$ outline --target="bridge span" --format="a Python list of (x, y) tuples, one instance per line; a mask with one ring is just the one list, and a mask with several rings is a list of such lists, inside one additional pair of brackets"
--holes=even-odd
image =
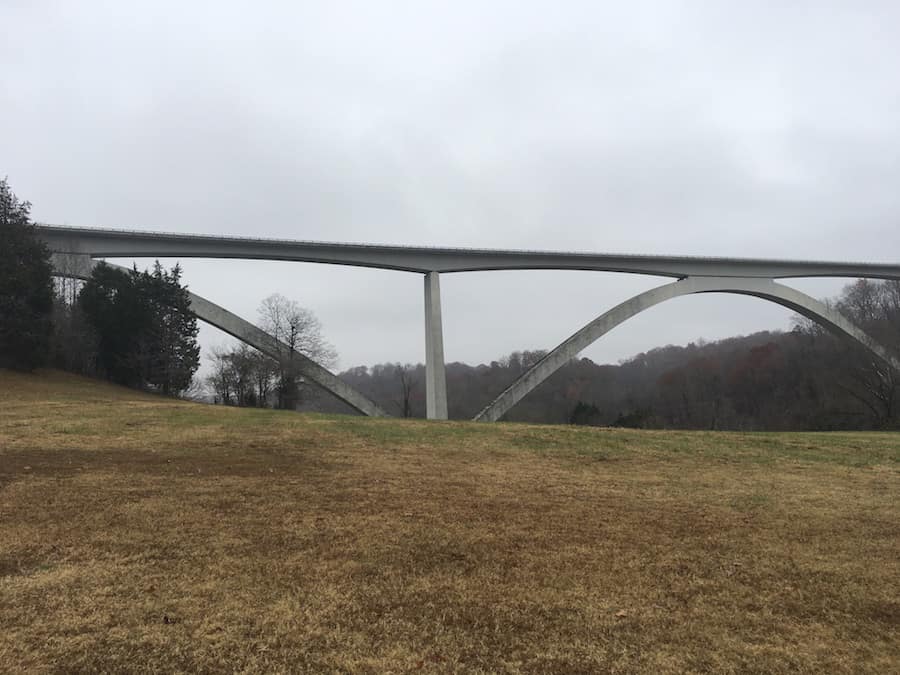
[[(575, 270), (630, 273), (674, 278), (678, 281), (639, 295), (593, 320), (565, 341), (494, 400), (475, 419), (496, 420), (547, 377), (600, 336), (633, 315), (664, 300), (686, 294), (718, 292), (752, 295), (793, 309), (868, 350), (874, 359), (900, 372), (900, 360), (826, 305), (790, 287), (774, 283), (775, 279), (817, 277), (900, 279), (900, 264), (715, 257), (695, 257), (489, 249), (447, 248), (284, 240), (41, 225), (35, 228), (54, 254), (56, 273), (65, 276), (85, 276), (98, 258), (205, 258), (291, 261), (356, 266), (423, 274), (426, 336), (426, 410), (428, 419), (447, 419), (447, 399), (444, 364), (439, 274), (473, 271), (521, 270)], [(275, 346), (248, 322), (198, 296), (192, 296), (192, 310), (201, 319), (218, 326), (252, 346), (276, 353)], [(377, 406), (316, 363), (304, 357), (299, 360), (304, 374), (364, 414), (384, 415)]]

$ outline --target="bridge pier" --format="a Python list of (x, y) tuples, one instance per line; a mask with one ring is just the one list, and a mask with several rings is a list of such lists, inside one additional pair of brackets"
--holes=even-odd
[(51, 261), (56, 275), (73, 279), (85, 279), (89, 278), (96, 262), (89, 254), (66, 252), (53, 252), (51, 255)]
[(448, 412), (445, 367), (443, 345), (439, 272), (427, 272), (425, 276), (425, 331), (426, 353), (426, 415), (428, 419), (448, 420)]

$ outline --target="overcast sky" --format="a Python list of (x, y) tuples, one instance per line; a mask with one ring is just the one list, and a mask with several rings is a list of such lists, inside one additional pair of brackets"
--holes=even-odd
[[(900, 262), (900, 6), (899, 2), (613, 2), (406, 2), (184, 2), (0, 0), (0, 172), (41, 222), (147, 230), (384, 243)], [(421, 275), (297, 263), (182, 260), (186, 280), (194, 291), (252, 320), (261, 299), (277, 291), (314, 310), (340, 355), (340, 366), (424, 360)], [(486, 363), (518, 348), (551, 348), (596, 315), (661, 279), (616, 274), (538, 271), (453, 274), (442, 276), (446, 360)], [(790, 326), (790, 312), (760, 300), (731, 296), (696, 296), (665, 303), (618, 328), (583, 354), (599, 362), (614, 362), (653, 347)], [(845, 280), (790, 282), (819, 297), (834, 295)], [(227, 339), (209, 328), (201, 334), (205, 347)]]

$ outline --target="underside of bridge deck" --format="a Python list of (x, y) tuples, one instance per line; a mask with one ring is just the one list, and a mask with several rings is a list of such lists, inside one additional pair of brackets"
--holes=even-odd
[[(900, 264), (863, 263), (558, 252), (417, 247), (260, 239), (39, 225), (35, 228), (54, 253), (55, 266), (60, 275), (76, 276), (88, 274), (96, 259), (108, 257), (158, 257), (285, 260), (389, 269), (424, 274), (425, 286), (426, 411), (428, 419), (447, 419), (447, 405), (439, 274), (468, 271), (546, 269), (636, 273), (679, 279), (641, 294), (600, 315), (565, 341), (503, 392), (474, 419), (496, 421), (529, 392), (595, 340), (633, 316), (661, 302), (686, 294), (720, 292), (755, 296), (789, 308), (858, 343), (882, 363), (900, 371), (898, 360), (837, 312), (793, 288), (776, 283), (775, 279), (798, 277), (856, 277), (900, 279)], [(199, 296), (191, 295), (194, 314), (274, 358), (283, 358), (286, 347), (248, 322)], [(366, 415), (385, 415), (384, 411), (320, 365), (301, 355), (293, 354), (304, 375)]]

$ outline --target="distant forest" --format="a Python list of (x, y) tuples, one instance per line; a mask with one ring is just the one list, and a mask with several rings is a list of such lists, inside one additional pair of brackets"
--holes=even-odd
[[(747, 336), (654, 349), (615, 365), (599, 365), (584, 357), (567, 364), (514, 407), (505, 418), (510, 421), (604, 425), (666, 429), (793, 430), (900, 429), (900, 381), (897, 374), (873, 359), (863, 348), (834, 337), (811, 322), (798, 318), (790, 332), (762, 332)], [(447, 364), (447, 380), (450, 418), (470, 419), (546, 353), (542, 351), (522, 351), (485, 365)], [(833, 305), (893, 353), (900, 354), (900, 281), (876, 282), (861, 280), (849, 285)], [(384, 364), (350, 369), (339, 376), (393, 414), (424, 417), (424, 365)], [(344, 412), (348, 409), (335, 399), (320, 397), (306, 405), (322, 411)]]

